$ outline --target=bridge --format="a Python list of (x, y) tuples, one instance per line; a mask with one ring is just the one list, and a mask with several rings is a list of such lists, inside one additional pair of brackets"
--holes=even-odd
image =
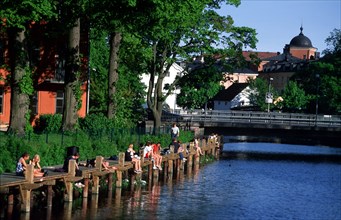
[(222, 111), (212, 110), (204, 112), (204, 111), (197, 110), (195, 111), (180, 111), (179, 114), (171, 114), (163, 117), (163, 121), (175, 121), (181, 123), (186, 123), (191, 126), (204, 127), (231, 127), (264, 128), (292, 129), (305, 130), (318, 130), (341, 131), (341, 115), (320, 115), (310, 114), (290, 113), (268, 112), (246, 111)]
[(246, 111), (218, 111), (214, 110), (205, 112), (200, 111), (182, 111), (177, 114), (170, 114), (163, 116), (163, 123), (177, 122), (183, 128), (188, 128), (197, 130), (199, 135), (215, 133), (226, 136), (237, 136), (241, 138), (245, 141), (253, 141), (254, 136), (259, 141), (262, 137), (267, 143), (270, 139), (279, 143), (288, 143), (295, 139), (295, 144), (321, 144), (329, 146), (335, 146), (340, 147), (341, 135), (341, 115), (322, 115), (308, 114), (290, 113), (268, 112)]

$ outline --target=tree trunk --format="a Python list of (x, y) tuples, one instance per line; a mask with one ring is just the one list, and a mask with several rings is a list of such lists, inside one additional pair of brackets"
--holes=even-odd
[(29, 106), (29, 94), (21, 89), (20, 86), (21, 83), (28, 83), (27, 81), (23, 82), (23, 77), (27, 74), (25, 68), (29, 68), (28, 52), (27, 54), (25, 30), (17, 30), (13, 31), (9, 31), (10, 41), (10, 52), (11, 74), (11, 102), (10, 123), (9, 127), (8, 132), (13, 133), (20, 135), (25, 135), (26, 120), (25, 116), (28, 112)]
[(161, 112), (160, 112), (156, 110), (157, 111), (153, 111), (154, 121), (154, 134), (159, 134), (160, 132), (161, 123), (162, 109), (161, 111)]
[(110, 40), (110, 50), (109, 63), (108, 84), (108, 100), (107, 117), (110, 119), (114, 118), (117, 109), (116, 90), (116, 86), (118, 79), (118, 66), (119, 56), (118, 54), (121, 41), (122, 37), (120, 32), (116, 32), (111, 35)]
[(63, 130), (67, 130), (72, 131), (77, 123), (78, 117), (77, 110), (78, 112), (78, 104), (81, 100), (79, 99), (81, 98), (76, 96), (79, 89), (80, 89), (78, 72), (79, 70), (79, 61), (80, 63), (79, 55), (80, 33), (80, 18), (75, 22), (75, 26), (69, 31), (68, 47), (66, 64), (65, 75), (64, 103), (63, 116)]

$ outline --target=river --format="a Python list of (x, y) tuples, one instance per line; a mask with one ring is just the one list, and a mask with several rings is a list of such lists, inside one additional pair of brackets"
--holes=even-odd
[[(189, 176), (183, 176), (174, 181), (144, 188), (133, 192), (123, 191), (119, 200), (114, 192), (112, 196), (106, 194), (91, 198), (88, 202), (84, 203), (75, 201), (72, 206), (55, 208), (49, 213), (44, 208), (37, 212), (33, 210), (30, 215), (31, 219), (172, 219), (239, 219), (244, 220), (265, 219), (274, 220), (278, 219), (337, 220), (341, 219), (341, 163), (340, 159), (341, 153), (341, 148), (334, 148), (325, 146), (297, 145), (270, 143), (235, 142), (224, 144), (224, 157), (219, 160), (204, 166), (197, 172)], [(20, 216), (14, 214), (12, 218)]]

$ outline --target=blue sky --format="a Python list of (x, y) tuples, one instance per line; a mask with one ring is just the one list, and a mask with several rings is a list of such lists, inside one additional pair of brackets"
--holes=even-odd
[(318, 48), (317, 52), (322, 52), (327, 46), (325, 40), (335, 28), (341, 29), (341, 0), (241, 0), (241, 4), (237, 7), (224, 5), (219, 12), (222, 15), (231, 15), (235, 22), (235, 26), (246, 26), (256, 29), (258, 41), (257, 46), (257, 51), (268, 52), (283, 52), (284, 45), (290, 43), (291, 39), (299, 34), (301, 25), (303, 25), (303, 34), (308, 37), (312, 42), (313, 46)]

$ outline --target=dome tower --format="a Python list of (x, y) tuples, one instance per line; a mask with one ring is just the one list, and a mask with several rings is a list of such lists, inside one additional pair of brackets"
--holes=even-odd
[(317, 48), (313, 47), (311, 40), (306, 36), (303, 33), (303, 28), (301, 25), (299, 35), (296, 36), (291, 40), (289, 45), (286, 45), (286, 47), (291, 55), (301, 59), (315, 59), (317, 54), (317, 52), (316, 54)]

